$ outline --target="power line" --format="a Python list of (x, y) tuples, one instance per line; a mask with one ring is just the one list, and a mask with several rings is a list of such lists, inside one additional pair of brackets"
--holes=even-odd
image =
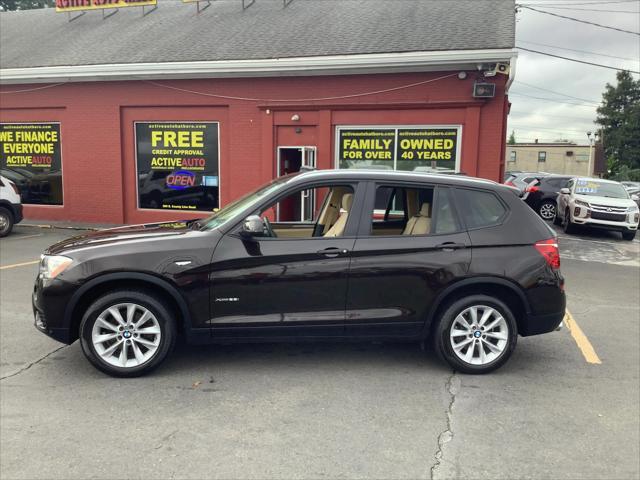
[(545, 131), (550, 131), (559, 133), (571, 133), (569, 132), (578, 133), (586, 133), (585, 130), (567, 129), (546, 128), (528, 125), (513, 125), (509, 124), (511, 129), (516, 129), (514, 130), (523, 129), (533, 131), (538, 131), (536, 130)]
[(582, 102), (591, 103), (595, 106), (599, 105), (599, 102), (593, 100), (589, 100), (569, 95), (540, 87), (517, 80), (514, 82), (523, 85), (536, 89), (554, 94), (559, 95), (573, 99), (578, 100)]
[(571, 58), (553, 54), (547, 52), (543, 52), (539, 51), (516, 46), (518, 49), (530, 52), (570, 61), (609, 69), (619, 71), (625, 70), (632, 73), (640, 74), (640, 72), (628, 69), (614, 67), (586, 61)]
[(636, 14), (640, 13), (640, 11), (618, 10), (608, 10), (588, 8), (564, 7), (558, 6), (544, 5), (546, 6), (543, 8), (561, 10), (585, 11), (593, 12), (614, 13), (627, 13)]
[(550, 114), (542, 113), (532, 113), (531, 111), (525, 112), (511, 111), (508, 115), (518, 115), (525, 116), (538, 115), (546, 117), (555, 118), (560, 118), (576, 120), (587, 122), (592, 122), (595, 120), (592, 118), (583, 117), (567, 116)]
[(521, 96), (541, 100), (548, 101), (556, 103), (560, 103), (569, 105), (586, 107), (593, 108), (597, 105), (590, 104), (578, 103), (563, 101), (556, 99), (534, 96), (526, 94), (509, 92), (509, 96), (515, 95), (516, 96)]
[(565, 6), (586, 5), (593, 5), (612, 4), (629, 3), (636, 2), (639, 0), (619, 0), (603, 1), (581, 2), (577, 3), (571, 2), (555, 2), (555, 0), (551, 0), (546, 3), (525, 3), (524, 5), (540, 6), (557, 5)]
[(606, 57), (637, 62), (638, 60), (637, 58), (633, 58), (616, 56), (612, 55), (599, 53), (595, 52), (582, 50), (563, 47), (555, 45), (526, 41), (519, 40), (520, 44), (521, 43), (547, 47), (557, 49), (564, 50), (593, 55)]
[(636, 35), (640, 36), (640, 32), (636, 32), (622, 29), (616, 27), (608, 26), (571, 17), (558, 14), (555, 13), (537, 9), (523, 4), (518, 4), (517, 6), (537, 12), (543, 14), (550, 15), (556, 17), (578, 22), (602, 28), (618, 31), (623, 33), (627, 33)]

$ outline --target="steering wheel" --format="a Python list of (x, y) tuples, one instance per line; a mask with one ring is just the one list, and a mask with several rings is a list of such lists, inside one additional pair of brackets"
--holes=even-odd
[(268, 218), (266, 216), (263, 218), (264, 228), (266, 233), (268, 237), (271, 237), (276, 238), (277, 236), (273, 229), (271, 224)]

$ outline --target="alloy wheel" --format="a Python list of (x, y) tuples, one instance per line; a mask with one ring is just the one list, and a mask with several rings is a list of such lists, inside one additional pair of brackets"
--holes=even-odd
[(556, 206), (551, 203), (545, 203), (543, 204), (542, 204), (539, 210), (540, 210), (540, 214), (543, 219), (548, 220), (552, 220), (556, 215)]
[(498, 310), (486, 305), (475, 305), (467, 308), (457, 315), (450, 328), (450, 343), (454, 353), (461, 360), (468, 364), (475, 365), (486, 365), (500, 357), (507, 347), (510, 333), (507, 323)]
[(132, 303), (121, 303), (107, 308), (99, 314), (94, 323), (91, 336), (94, 349), (103, 361), (113, 366), (124, 368), (137, 367), (147, 362), (157, 353), (162, 335), (160, 325), (154, 314), (144, 306)]

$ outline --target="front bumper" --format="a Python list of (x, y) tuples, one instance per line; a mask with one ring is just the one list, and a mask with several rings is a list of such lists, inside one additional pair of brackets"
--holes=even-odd
[[(32, 294), (32, 306), (34, 318), (34, 325), (37, 330), (60, 342), (67, 344), (72, 343), (75, 339), (72, 335), (69, 327), (61, 324), (64, 314), (65, 307), (69, 298), (67, 295), (49, 295), (39, 275), (36, 280)], [(53, 291), (55, 294), (57, 289), (53, 287)]]

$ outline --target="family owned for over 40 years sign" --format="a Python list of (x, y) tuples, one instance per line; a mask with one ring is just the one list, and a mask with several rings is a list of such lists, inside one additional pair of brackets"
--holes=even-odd
[(337, 137), (338, 146), (337, 152), (340, 168), (358, 168), (375, 167), (379, 169), (394, 169), (410, 171), (418, 171), (425, 168), (438, 168), (453, 169), (457, 167), (458, 158), (460, 126), (444, 127), (430, 126), (390, 127), (339, 127)]

